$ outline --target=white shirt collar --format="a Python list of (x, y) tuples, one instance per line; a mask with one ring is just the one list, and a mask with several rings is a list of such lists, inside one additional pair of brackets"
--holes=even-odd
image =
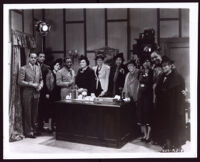
[(31, 67), (33, 71), (34, 69), (35, 65), (33, 65), (30, 63), (29, 64)]

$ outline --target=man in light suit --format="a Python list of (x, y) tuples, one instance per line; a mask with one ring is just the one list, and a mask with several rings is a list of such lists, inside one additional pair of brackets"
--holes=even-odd
[(63, 68), (59, 70), (56, 74), (56, 82), (57, 86), (61, 87), (61, 98), (62, 100), (66, 98), (66, 96), (70, 94), (72, 89), (74, 88), (75, 82), (75, 73), (73, 69), (71, 68), (72, 64), (72, 61), (70, 57), (66, 57), (64, 60), (64, 64)]
[(21, 67), (19, 72), (18, 83), (21, 86), (22, 90), (22, 103), (24, 111), (24, 133), (25, 137), (31, 138), (35, 138), (36, 127), (37, 123), (38, 109), (38, 105), (40, 94), (40, 90), (42, 89), (43, 85), (42, 74), (40, 68), (36, 65), (37, 55), (36, 53), (30, 53), (29, 58), (29, 63), (26, 65)]
[(104, 63), (104, 55), (102, 54), (97, 54), (96, 59), (95, 57), (97, 64), (97, 66), (94, 66), (93, 69), (95, 71), (96, 81), (96, 90), (95, 94), (98, 98), (98, 96), (101, 97), (106, 95), (108, 90), (109, 79), (110, 71), (110, 66), (109, 66), (105, 64)]

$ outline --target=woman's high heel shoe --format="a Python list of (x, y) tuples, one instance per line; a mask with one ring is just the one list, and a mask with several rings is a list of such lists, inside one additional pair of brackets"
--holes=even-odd
[(146, 140), (145, 136), (144, 138), (143, 136), (140, 140), (142, 141), (140, 142), (145, 142)]
[(147, 143), (151, 142), (151, 138), (150, 137), (147, 139), (145, 139), (146, 144)]

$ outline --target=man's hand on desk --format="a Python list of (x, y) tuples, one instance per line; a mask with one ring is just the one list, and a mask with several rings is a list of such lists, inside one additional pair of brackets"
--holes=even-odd
[(79, 88), (78, 91), (78, 93), (83, 93), (81, 92), (85, 91), (87, 90), (83, 88)]
[(131, 100), (129, 97), (124, 99), (123, 98), (124, 102), (130, 102)]
[(101, 92), (99, 96), (100, 97), (102, 97), (106, 94), (103, 92)]

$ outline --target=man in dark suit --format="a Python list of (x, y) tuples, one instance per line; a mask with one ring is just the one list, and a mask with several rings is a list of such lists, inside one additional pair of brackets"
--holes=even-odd
[(38, 111), (38, 105), (40, 93), (41, 88), (42, 90), (43, 85), (42, 74), (40, 68), (36, 65), (37, 55), (36, 53), (30, 53), (29, 58), (29, 63), (26, 65), (21, 67), (20, 71), (19, 72), (18, 82), (19, 84), (22, 88), (22, 103), (24, 111), (24, 133), (25, 137), (31, 138), (35, 138), (36, 127), (37, 123)]
[(47, 110), (48, 112), (47, 107), (48, 100), (49, 98), (49, 97), (48, 93), (49, 95), (48, 89), (46, 85), (46, 77), (50, 69), (50, 67), (44, 63), (46, 58), (45, 53), (40, 53), (39, 52), (38, 57), (37, 63), (38, 65), (41, 69), (43, 82), (44, 84), (43, 88), (41, 90), (39, 102), (38, 117), (38, 134), (39, 136), (42, 130), (43, 132), (44, 128), (43, 128), (45, 120), (47, 120), (47, 113), (48, 115)]

